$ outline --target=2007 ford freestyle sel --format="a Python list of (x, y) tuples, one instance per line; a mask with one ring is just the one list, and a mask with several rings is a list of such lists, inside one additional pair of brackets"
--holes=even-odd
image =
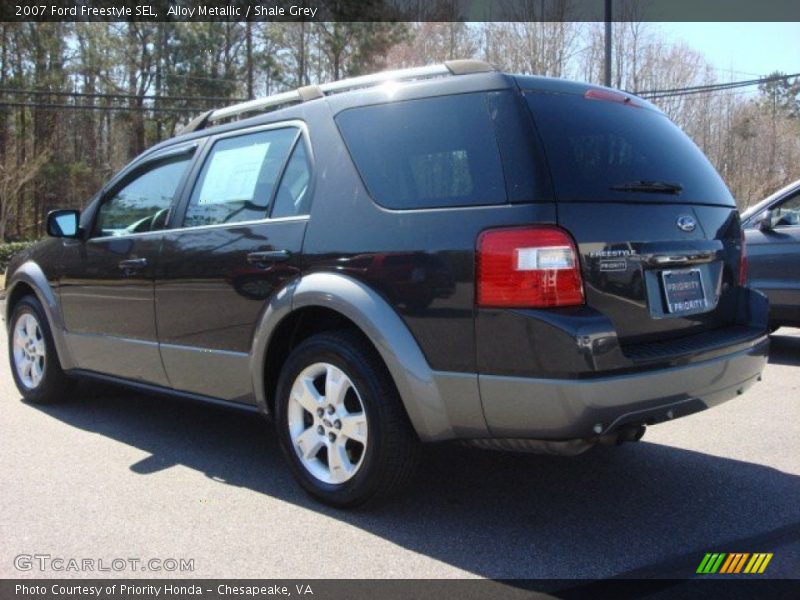
[(598, 442), (638, 440), (646, 425), (681, 417), (735, 397), (759, 378), (767, 357), (767, 301), (746, 286), (746, 258), (739, 215), (731, 194), (699, 149), (658, 108), (628, 93), (563, 80), (502, 74), (479, 61), (454, 61), (442, 65), (374, 75), (291, 91), (200, 115), (178, 136), (151, 148), (116, 175), (82, 211), (56, 210), (47, 218), (50, 237), (14, 259), (8, 269), (7, 316), (12, 372), (23, 397), (33, 403), (64, 399), (74, 378), (96, 378), (148, 390), (253, 409), (272, 417), (292, 473), (309, 493), (332, 505), (351, 506), (390, 495), (407, 481), (415, 466), (420, 442), (458, 439), (489, 447), (574, 454)]

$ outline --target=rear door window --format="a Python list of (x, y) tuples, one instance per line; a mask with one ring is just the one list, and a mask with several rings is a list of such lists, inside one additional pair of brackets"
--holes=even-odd
[[(526, 91), (525, 97), (533, 115), (536, 126), (541, 136), (553, 179), (557, 199), (561, 201), (623, 201), (690, 202), (735, 205), (733, 198), (717, 172), (696, 145), (664, 115), (651, 109), (613, 101), (585, 97), (579, 94)], [(682, 188), (680, 193), (635, 189), (642, 182), (674, 183)], [(628, 191), (613, 189), (628, 186)]]
[(290, 127), (263, 131), (221, 139), (215, 142), (207, 158), (191, 196), (184, 220), (184, 226), (189, 227), (265, 219), (276, 183), (294, 142), (300, 133), (298, 129)]
[(284, 172), (278, 190), (276, 194), (271, 216), (277, 218), (300, 216), (309, 214), (311, 194), (309, 189), (311, 181), (311, 170), (307, 155), (307, 151), (302, 139), (298, 141)]
[(395, 209), (425, 208), (501, 204), (507, 201), (502, 165), (493, 123), (487, 108), (485, 94), (466, 94), (453, 96), (429, 98), (355, 108), (343, 111), (336, 119), (349, 150), (372, 197), (382, 206)]

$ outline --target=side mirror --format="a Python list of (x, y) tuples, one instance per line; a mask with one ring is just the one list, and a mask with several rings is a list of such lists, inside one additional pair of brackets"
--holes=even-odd
[(61, 238), (78, 238), (80, 233), (79, 222), (79, 210), (63, 209), (61, 210), (55, 210), (48, 213), (46, 221), (46, 229), (49, 236)]
[(773, 229), (773, 213), (771, 210), (767, 210), (757, 222), (757, 226), (760, 231), (769, 231)]

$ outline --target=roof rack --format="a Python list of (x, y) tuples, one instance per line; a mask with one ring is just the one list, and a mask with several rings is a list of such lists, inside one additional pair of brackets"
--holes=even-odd
[(213, 122), (247, 113), (271, 109), (324, 97), (325, 95), (374, 86), (390, 81), (406, 81), (453, 75), (459, 75), (495, 71), (494, 67), (488, 63), (478, 60), (465, 59), (448, 61), (437, 65), (388, 71), (336, 81), (324, 84), (308, 86), (266, 97), (255, 99), (230, 106), (205, 112), (194, 119), (179, 132), (183, 134), (202, 129)]

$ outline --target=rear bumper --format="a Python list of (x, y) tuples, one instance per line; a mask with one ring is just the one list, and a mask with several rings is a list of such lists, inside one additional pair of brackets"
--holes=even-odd
[(480, 396), (486, 421), (491, 437), (548, 440), (564, 440), (595, 437), (613, 432), (626, 425), (652, 424), (688, 415), (721, 403), (740, 394), (758, 380), (767, 360), (768, 340), (767, 335), (760, 335), (749, 341), (745, 349), (738, 345), (736, 351), (706, 360), (671, 368), (648, 370), (631, 374), (585, 379), (547, 379), (490, 375), (479, 375)]

